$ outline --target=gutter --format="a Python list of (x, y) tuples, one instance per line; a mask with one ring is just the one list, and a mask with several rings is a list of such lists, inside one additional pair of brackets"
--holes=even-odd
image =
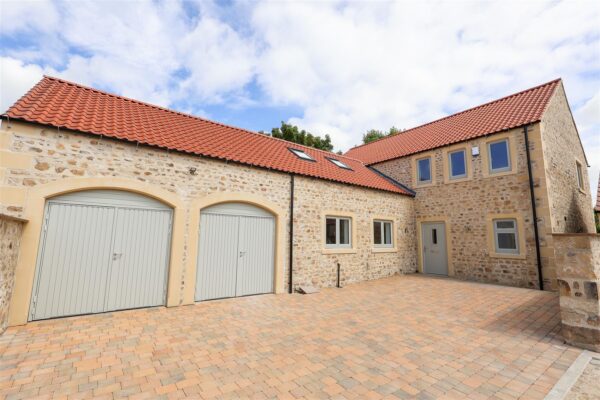
[(374, 167), (370, 165), (365, 165), (366, 167), (374, 172), (394, 185), (406, 191), (407, 191), (409, 196), (414, 197), (416, 196), (416, 191), (415, 191), (411, 189), (407, 186), (392, 178), (378, 170)]
[(539, 286), (540, 290), (544, 290), (543, 278), (542, 273), (542, 266), (540, 250), (540, 244), (538, 227), (537, 218), (537, 211), (534, 190), (533, 174), (531, 166), (531, 158), (529, 144), (529, 140), (528, 131), (529, 125), (525, 125), (524, 130), (525, 146), (528, 172), (530, 193), (531, 202), (533, 218), (533, 224), (536, 248), (537, 267), (538, 273), (538, 278)]
[(288, 291), (289, 295), (293, 293), (293, 251), (294, 229), (294, 198), (295, 178), (294, 174), (290, 174), (290, 206), (289, 215), (290, 234), (289, 241), (289, 272)]

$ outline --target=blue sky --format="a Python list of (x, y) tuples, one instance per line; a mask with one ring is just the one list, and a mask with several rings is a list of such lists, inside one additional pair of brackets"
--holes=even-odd
[(317, 134), (330, 134), (337, 149), (345, 150), (360, 143), (362, 134), (368, 129), (407, 128), (562, 76), (590, 164), (590, 179), (595, 188), (600, 168), (600, 3), (592, 1), (550, 1), (342, 2), (266, 2), (232, 1), (171, 2), (145, 1), (116, 2), (0, 1), (1, 76), (0, 107), (4, 110), (46, 73), (127, 96), (254, 130), (268, 130), (286, 120)]

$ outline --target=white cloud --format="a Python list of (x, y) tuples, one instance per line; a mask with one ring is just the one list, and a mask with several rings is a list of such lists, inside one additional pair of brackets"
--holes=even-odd
[(183, 63), (189, 71), (189, 76), (182, 84), (183, 88), (198, 95), (201, 100), (208, 100), (218, 103), (223, 101), (221, 94), (241, 91), (246, 84), (253, 79), (256, 51), (252, 42), (243, 38), (229, 26), (211, 17), (205, 17), (196, 25), (194, 29), (185, 35), (178, 45)]
[(3, 113), (19, 98), (23, 95), (42, 78), (44, 72), (42, 68), (33, 64), (25, 64), (19, 60), (8, 57), (0, 57), (0, 112)]
[[(370, 128), (385, 129), (392, 125), (407, 128), (460, 109), (561, 76), (570, 81), (584, 81), (579, 76), (582, 72), (598, 70), (598, 6), (567, 3), (519, 2), (475, 3), (471, 2), (417, 3), (395, 2), (372, 6), (367, 3), (260, 3), (255, 10), (253, 20), (256, 33), (266, 44), (258, 71), (259, 81), (274, 102), (280, 104), (301, 104), (304, 109), (304, 115), (295, 117), (293, 121), (306, 127), (333, 132), (335, 144), (345, 149), (360, 142), (360, 134)], [(578, 101), (589, 97), (594, 89), (581, 87), (574, 99)], [(596, 35), (596, 39), (589, 40), (590, 35)]]
[(21, 33), (33, 30), (41, 32), (48, 32), (54, 30), (60, 19), (59, 13), (52, 1), (46, 0), (3, 0), (1, 6), (0, 19), (3, 33)]

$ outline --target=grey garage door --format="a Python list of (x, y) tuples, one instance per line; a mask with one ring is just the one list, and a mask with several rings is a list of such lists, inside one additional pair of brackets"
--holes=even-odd
[(225, 203), (205, 209), (201, 212), (195, 301), (268, 293), (273, 292), (275, 224), (274, 217), (263, 209), (243, 203)]
[(168, 261), (169, 257), (172, 211), (169, 207), (151, 198), (127, 192), (112, 190), (91, 190), (63, 195), (49, 200), (46, 206), (30, 312), (30, 321), (65, 316), (161, 305), (165, 304)]

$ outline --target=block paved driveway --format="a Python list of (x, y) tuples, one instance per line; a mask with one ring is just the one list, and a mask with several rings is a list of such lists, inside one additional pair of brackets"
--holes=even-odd
[(390, 278), (352, 285), (342, 289), (326, 289), (315, 295), (267, 295), (201, 303), (185, 307), (136, 310), (39, 322), (7, 330), (0, 338), (0, 397), (13, 398), (56, 397), (69, 398), (112, 397), (151, 398), (315, 398), (366, 399), (429, 398), (482, 399), (543, 398), (581, 351), (564, 345), (559, 336), (558, 299), (553, 293), (472, 283), (414, 275)]

